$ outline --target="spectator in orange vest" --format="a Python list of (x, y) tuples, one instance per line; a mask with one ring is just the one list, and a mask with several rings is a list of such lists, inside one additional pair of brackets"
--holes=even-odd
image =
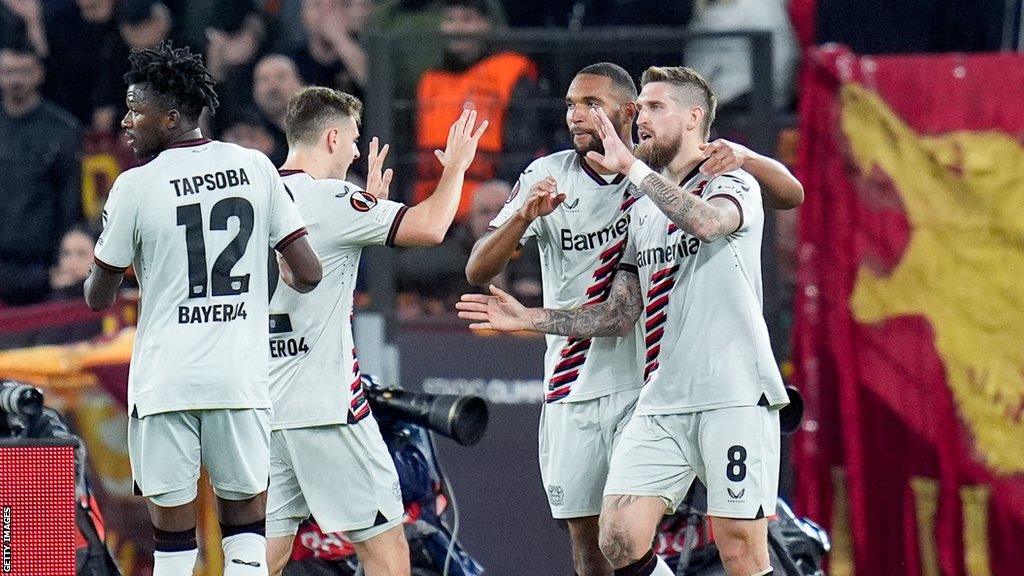
[[(539, 115), (536, 108), (516, 108), (516, 104), (537, 95), (537, 66), (525, 56), (511, 52), (491, 52), (484, 38), (453, 38), (448, 41), (442, 67), (424, 72), (417, 87), (416, 146), (419, 159), (413, 201), (418, 202), (431, 194), (441, 176), (433, 151), (443, 149), (448, 137), (448, 128), (467, 106), (477, 110), (480, 118), (488, 120), (491, 127), (480, 142), (476, 158), (467, 173), (456, 221), (464, 221), (468, 215), (476, 186), (495, 177), (509, 181), (514, 179), (522, 166), (526, 165), (543, 145), (539, 140)], [(446, 0), (440, 32), (447, 34), (488, 34), (495, 29), (496, 19), (487, 0)]]

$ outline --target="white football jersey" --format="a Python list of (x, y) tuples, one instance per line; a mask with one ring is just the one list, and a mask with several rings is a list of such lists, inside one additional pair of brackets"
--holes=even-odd
[[(592, 170), (574, 150), (567, 150), (541, 158), (529, 165), (513, 188), (505, 206), (491, 223), (491, 227), (499, 227), (515, 215), (529, 196), (530, 189), (537, 182), (549, 176), (557, 180), (557, 190), (567, 195), (565, 201), (551, 214), (532, 222), (523, 238), (536, 237), (542, 265), (543, 302), (546, 308), (570, 309), (602, 301), (608, 296), (614, 274), (625, 249), (631, 206), (635, 200), (625, 192), (628, 182), (623, 175), (605, 177)], [(546, 402), (567, 402), (588, 400), (621, 391), (639, 388), (642, 384), (637, 348), (640, 335), (639, 326), (632, 334), (620, 337), (574, 338), (548, 334), (545, 364)]]
[(711, 179), (694, 170), (683, 182), (683, 189), (707, 200), (718, 197), (733, 201), (742, 213), (738, 231), (707, 245), (675, 226), (650, 198), (642, 197), (634, 204), (627, 248), (620, 267), (638, 272), (646, 306), (639, 322), (643, 329), (644, 386), (635, 413), (643, 415), (685, 413), (728, 407), (758, 405), (779, 406), (787, 403), (787, 396), (771, 347), (762, 309), (761, 245), (764, 216), (759, 185), (753, 177), (740, 169)]
[(272, 429), (282, 429), (357, 422), (369, 414), (370, 409), (360, 384), (360, 373), (352, 332), (353, 297), (362, 248), (371, 245), (393, 245), (401, 221), (407, 209), (403, 204), (377, 198), (350, 183), (333, 179), (316, 179), (302, 171), (281, 171), (285, 184), (292, 194), (309, 232), (309, 241), (321, 259), (324, 277), (313, 293), (303, 295), (279, 281), (273, 293), (270, 306), (270, 389), (274, 409)]
[(141, 288), (140, 316), (131, 361), (128, 396), (130, 413), (140, 417), (167, 411), (222, 408), (269, 408), (267, 336), (268, 292), (267, 258), (271, 245), (279, 250), (306, 233), (300, 215), (270, 160), (263, 154), (231, 144), (203, 139), (176, 144), (145, 164), (122, 173), (114, 183), (103, 212), (104, 229), (95, 247), (95, 264), (112, 272), (124, 272), (132, 263)]

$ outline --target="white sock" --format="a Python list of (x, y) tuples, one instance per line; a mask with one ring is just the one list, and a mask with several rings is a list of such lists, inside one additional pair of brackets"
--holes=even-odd
[(154, 551), (154, 563), (152, 576), (192, 576), (198, 555), (198, 548), (179, 552), (168, 552)]
[(661, 557), (655, 554), (656, 564), (650, 576), (675, 576), (675, 574)]
[(222, 539), (222, 547), (224, 554), (224, 576), (269, 576), (266, 547), (267, 543), (265, 537), (251, 532), (247, 532), (227, 537)]

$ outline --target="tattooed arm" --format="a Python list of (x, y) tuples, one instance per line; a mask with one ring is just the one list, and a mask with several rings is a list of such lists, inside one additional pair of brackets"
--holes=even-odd
[(568, 310), (558, 310), (535, 308), (525, 308), (514, 297), (493, 286), (489, 287), (493, 295), (465, 294), (456, 306), (460, 318), (474, 321), (470, 325), (470, 329), (490, 329), (502, 331), (530, 331), (576, 337), (617, 336), (628, 334), (638, 319), (643, 308), (643, 300), (638, 276), (633, 271), (619, 270), (613, 280), (608, 298), (603, 302)]
[(587, 153), (588, 158), (611, 170), (627, 175), (640, 194), (649, 196), (659, 208), (677, 226), (705, 243), (713, 242), (738, 230), (742, 222), (740, 207), (733, 199), (723, 197), (706, 200), (687, 192), (653, 171), (645, 164), (637, 159), (618, 137), (613, 125), (601, 108), (595, 108), (591, 112), (604, 148), (603, 154), (593, 151)]
[(663, 213), (680, 228), (706, 243), (714, 242), (736, 231), (741, 223), (741, 214), (738, 206), (734, 201), (724, 198), (715, 198), (705, 200), (678, 187), (659, 174), (652, 172), (641, 180), (639, 187), (640, 192), (650, 197)]

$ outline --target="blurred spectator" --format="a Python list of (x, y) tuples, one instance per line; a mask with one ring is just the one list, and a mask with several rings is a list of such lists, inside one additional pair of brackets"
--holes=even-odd
[(274, 143), (273, 150), (269, 156), (276, 166), (281, 166), (287, 155), (287, 142), (285, 136), (285, 119), (288, 101), (303, 86), (293, 61), (283, 55), (271, 55), (261, 59), (254, 70), (253, 99)]
[(236, 144), (244, 147), (257, 150), (270, 157), (275, 154), (275, 142), (266, 124), (256, 111), (249, 109), (245, 109), (236, 113), (226, 122), (226, 126), (220, 138), (223, 141)]
[(341, 90), (362, 98), (367, 78), (367, 56), (359, 41), (359, 33), (366, 29), (373, 7), (370, 0), (302, 0), (302, 19), (306, 32), (306, 43), (290, 55), (301, 77), (307, 84), (326, 86)]
[[(477, 189), (467, 221), (463, 224), (454, 226), (441, 244), (435, 247), (406, 249), (399, 253), (396, 264), (396, 287), (405, 295), (401, 300), (400, 316), (405, 319), (418, 316), (450, 312), (454, 303), (462, 293), (473, 290), (465, 278), (465, 266), (473, 245), (488, 229), (490, 222), (503, 206), (510, 193), (510, 186), (499, 179), (481, 183)], [(530, 242), (492, 283), (513, 293), (527, 305), (539, 304), (541, 292), (539, 261), (535, 242)]]
[[(697, 13), (690, 28), (691, 32), (750, 31), (766, 31), (771, 33), (773, 61), (774, 101), (777, 108), (787, 107), (793, 98), (793, 77), (799, 53), (787, 10), (787, 0), (708, 0)], [(749, 95), (752, 87), (751, 46), (746, 38), (725, 38), (693, 39), (685, 48), (686, 63), (703, 75), (714, 89), (721, 111), (732, 107), (744, 109), (749, 105)]]
[(24, 38), (31, 46), (36, 53), (44, 57), (48, 55), (49, 50), (42, 6), (39, 0), (1, 0), (0, 5), (0, 30), (6, 38)]
[[(416, 141), (418, 168), (413, 200), (418, 202), (431, 194), (440, 177), (441, 168), (434, 155), (434, 149), (443, 149), (447, 140), (449, 126), (458, 118), (464, 107), (472, 107), (478, 111), (481, 120), (488, 120), (490, 125), (480, 141), (476, 158), (466, 175), (462, 198), (456, 220), (464, 221), (468, 214), (475, 190), (480, 183), (496, 177), (511, 181), (543, 145), (538, 110), (527, 101), (538, 96), (537, 67), (525, 56), (511, 52), (491, 53), (484, 38), (468, 38), (456, 36), (448, 40), (441, 68), (428, 70), (421, 76), (417, 90)], [(441, 32), (453, 35), (485, 35), (495, 30), (495, 20), (485, 0), (448, 0), (444, 9)]]
[(69, 300), (83, 297), (83, 283), (88, 276), (93, 262), (94, 249), (98, 234), (84, 224), (76, 224), (66, 232), (60, 244), (57, 262), (50, 270), (50, 300)]
[(122, 37), (129, 47), (133, 49), (141, 49), (154, 47), (169, 39), (173, 25), (171, 13), (167, 6), (158, 0), (122, 0), (118, 16), (119, 29)]
[(208, 71), (218, 80), (226, 80), (233, 70), (240, 68), (246, 70), (256, 61), (267, 32), (264, 20), (251, 0), (219, 0), (214, 7), (210, 26), (206, 28), (207, 47), (206, 54), (206, 63)]
[[(521, 248), (516, 257), (510, 261), (502, 273), (493, 279), (491, 283), (510, 291), (526, 305), (539, 305), (542, 290), (539, 257), (536, 241), (531, 240)], [(495, 180), (483, 184), (478, 188), (473, 200), (472, 210), (468, 223), (469, 237), (464, 240), (464, 256), (460, 259), (461, 269), (465, 273), (465, 266), (473, 245), (490, 229), (490, 224), (505, 204), (511, 192), (510, 186), (503, 181)]]
[(49, 267), (54, 262), (61, 237), (81, 216), (79, 145), (79, 126), (73, 116), (43, 98), (40, 93), (44, 72), (40, 58), (27, 47), (13, 47), (0, 50), (0, 91), (2, 95), (0, 114), (0, 173), (4, 174), (2, 195), (4, 200), (0, 208), (0, 301), (9, 305), (43, 301), (49, 290)]
[[(121, 76), (126, 67), (128, 50), (119, 35), (115, 20), (116, 0), (77, 0), (62, 7), (52, 9), (45, 21), (49, 46), (49, 57), (46, 61), (46, 80), (42, 93), (56, 104), (70, 112), (83, 124), (99, 132), (109, 132), (115, 129), (124, 98), (124, 91)], [(39, 49), (33, 41), (37, 54), (47, 54)]]

